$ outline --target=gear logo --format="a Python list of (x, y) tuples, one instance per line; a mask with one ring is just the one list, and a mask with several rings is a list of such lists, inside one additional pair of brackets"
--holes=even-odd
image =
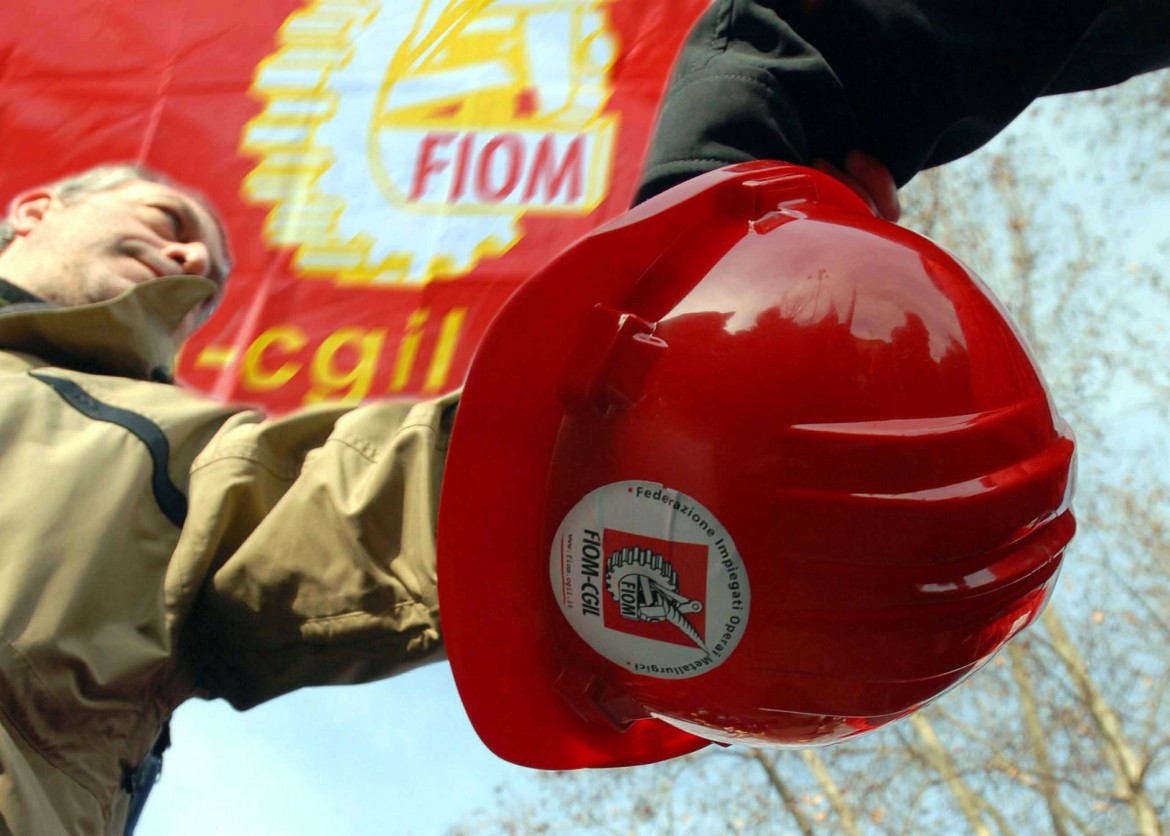
[[(651, 547), (627, 545), (613, 552), (606, 563), (606, 588), (612, 601), (617, 605), (616, 614), (612, 606), (607, 606), (605, 614), (608, 627), (663, 640), (691, 644), (705, 651), (701, 622), (693, 623), (687, 619), (688, 614), (701, 614), (704, 608), (701, 599), (688, 597), (680, 592), (679, 576), (673, 565)], [(605, 540), (634, 538), (629, 533), (606, 529), (603, 536)], [(706, 554), (698, 555), (696, 549), (690, 549), (690, 563), (705, 562)], [(704, 564), (694, 575), (706, 574)], [(669, 543), (655, 543), (660, 548), (669, 548)], [(705, 577), (696, 577), (696, 584), (705, 581)], [(676, 544), (685, 547), (691, 544)], [(636, 538), (644, 542), (647, 538)]]
[(746, 571), (729, 533), (708, 510), (690, 497), (657, 483), (632, 481), (609, 484), (590, 492), (570, 511), (559, 528), (550, 553), (550, 578), (560, 609), (574, 630), (599, 654), (640, 674), (662, 678), (682, 678), (699, 675), (727, 660), (747, 629), (751, 595)]
[(700, 601), (680, 595), (678, 575), (664, 557), (645, 548), (626, 547), (611, 556), (607, 563), (606, 585), (610, 595), (619, 603), (621, 617), (629, 620), (654, 623), (669, 622), (701, 649), (706, 650), (698, 629), (687, 620), (687, 613), (700, 613), (704, 607)]
[(251, 92), (268, 104), (246, 127), (241, 148), (261, 158), (242, 186), (247, 200), (272, 207), (264, 230), (271, 243), (295, 247), (293, 271), (305, 277), (335, 277), (339, 283), (400, 286), (465, 275), (483, 258), (503, 254), (521, 238), (519, 220), (526, 215), (585, 215), (599, 205), (608, 192), (618, 117), (606, 110), (611, 92), (609, 73), (619, 49), (600, 0), (319, 0), (293, 14), (279, 30), (279, 50), (259, 65)]

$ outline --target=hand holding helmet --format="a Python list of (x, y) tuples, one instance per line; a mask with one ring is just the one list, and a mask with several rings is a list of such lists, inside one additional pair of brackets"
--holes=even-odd
[(1073, 524), (1070, 508), (1073, 444), (1021, 339), (1001, 306), (969, 270), (929, 240), (879, 219), (843, 184), (815, 170), (761, 161), (725, 168), (676, 187), (580, 241), (520, 289), (490, 328), (470, 371), (449, 454), (439, 518), (439, 582), (445, 637), (457, 685), (475, 729), (495, 753), (518, 764), (551, 769), (626, 765), (662, 760), (717, 741), (802, 746), (844, 740), (914, 711), (971, 673), (1038, 614), (1051, 592)]

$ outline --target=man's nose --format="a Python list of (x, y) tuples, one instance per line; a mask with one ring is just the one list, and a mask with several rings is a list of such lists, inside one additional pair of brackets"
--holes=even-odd
[(188, 242), (172, 242), (164, 246), (162, 250), (163, 255), (181, 265), (185, 273), (206, 277), (210, 277), (211, 260), (208, 248), (202, 241), (192, 241)]

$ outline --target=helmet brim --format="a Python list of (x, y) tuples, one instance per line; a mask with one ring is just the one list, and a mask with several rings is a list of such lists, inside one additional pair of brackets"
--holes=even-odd
[[(700, 749), (711, 742), (650, 717), (622, 727), (577, 712), (562, 693), (565, 680), (573, 677), (554, 638), (559, 614), (549, 583), (546, 502), (550, 468), (566, 407), (561, 399), (567, 360), (590, 312), (598, 305), (618, 306), (661, 254), (688, 236), (710, 234), (712, 225), (741, 213), (727, 211), (727, 202), (743, 199), (737, 186), (756, 171), (774, 170), (775, 163), (753, 163), (705, 174), (645, 203), (571, 247), (518, 289), (490, 326), (475, 356), (460, 402), (443, 481), (438, 526), (439, 583), (444, 640), (461, 699), (476, 732), (495, 755), (519, 765), (545, 769), (628, 766), (664, 760)], [(843, 186), (825, 177), (820, 187), (865, 211), (864, 204)]]

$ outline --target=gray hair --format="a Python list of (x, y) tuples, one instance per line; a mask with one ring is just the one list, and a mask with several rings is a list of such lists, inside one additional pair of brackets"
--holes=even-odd
[[(43, 187), (63, 202), (70, 203), (91, 194), (114, 189), (131, 182), (144, 181), (159, 183), (182, 191), (191, 195), (206, 207), (213, 219), (219, 224), (218, 212), (206, 198), (157, 171), (140, 164), (130, 163), (109, 163), (99, 165), (48, 184)], [(5, 218), (0, 220), (0, 253), (15, 239), (15, 230), (11, 222)], [(221, 225), (220, 230), (228, 262), (223, 265), (225, 271), (230, 270), (230, 257), (226, 251), (228, 244), (226, 232)]]
[[(112, 189), (136, 180), (144, 180), (171, 185), (175, 185), (162, 174), (137, 164), (102, 164), (82, 172), (60, 179), (43, 187), (65, 202), (70, 202), (86, 195)], [(0, 253), (15, 239), (15, 231), (10, 221), (6, 218), (0, 221)]]

